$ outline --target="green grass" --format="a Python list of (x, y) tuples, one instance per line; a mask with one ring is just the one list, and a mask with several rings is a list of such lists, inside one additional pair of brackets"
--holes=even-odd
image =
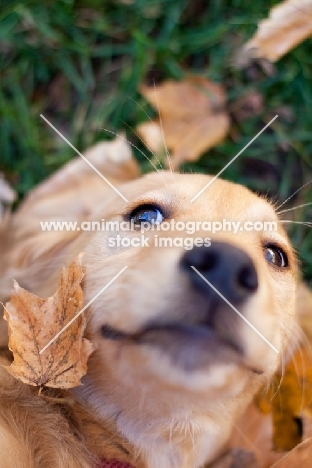
[[(201, 171), (215, 173), (239, 151), (277, 112), (281, 117), (224, 173), (225, 177), (245, 184), (252, 188), (283, 200), (305, 182), (312, 178), (312, 68), (311, 39), (306, 41), (274, 65), (274, 73), (268, 76), (256, 63), (241, 71), (233, 67), (233, 59), (239, 48), (255, 31), (258, 20), (266, 16), (274, 1), (263, 2), (211, 0), (140, 0), (133, 1), (85, 0), (57, 0), (53, 1), (0, 1), (0, 49), (1, 53), (0, 88), (0, 169), (16, 188), (21, 198), (36, 184), (74, 156), (73, 151), (55, 135), (38, 115), (43, 112), (81, 151), (98, 140), (111, 138), (105, 128), (115, 132), (127, 131), (127, 137), (142, 149), (138, 140), (127, 126), (132, 128), (147, 118), (140, 106), (152, 116), (153, 111), (138, 92), (139, 84), (146, 79), (181, 79), (189, 72), (199, 73), (224, 84), (227, 91), (229, 109), (234, 109), (236, 100), (250, 91), (259, 91), (263, 97), (263, 111), (239, 122), (233, 112), (232, 133), (222, 144), (202, 157), (198, 163), (184, 166), (184, 170)], [(291, 229), (291, 236), (302, 257), (305, 277), (312, 283), (312, 236), (308, 228), (298, 226)], [(312, 201), (312, 190), (307, 187), (294, 198), (295, 205)], [(311, 209), (307, 208), (297, 212), (296, 220), (311, 219)], [(144, 171), (148, 170), (148, 164), (137, 152)]]

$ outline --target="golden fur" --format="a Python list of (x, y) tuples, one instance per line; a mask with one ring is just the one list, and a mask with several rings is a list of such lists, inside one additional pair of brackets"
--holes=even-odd
[[(37, 397), (37, 390), (20, 384), (0, 368), (0, 468), (96, 468), (96, 458), (113, 458), (131, 463), (135, 468), (198, 468), (217, 457), (228, 438), (234, 422), (243, 412), (259, 387), (269, 381), (278, 366), (294, 325), (297, 269), (295, 255), (280, 223), (277, 232), (257, 232), (219, 233), (212, 236), (212, 241), (222, 241), (242, 249), (252, 260), (259, 278), (259, 287), (241, 310), (249, 321), (279, 350), (278, 354), (242, 320), (232, 333), (245, 350), (241, 362), (216, 363), (205, 368), (186, 370), (173, 362), (159, 347), (137, 345), (127, 340), (106, 340), (98, 332), (104, 324), (127, 334), (137, 333), (149, 321), (176, 319), (189, 313), (191, 306), (187, 281), (177, 266), (185, 250), (181, 248), (109, 248), (105, 232), (41, 232), (38, 226), (39, 219), (69, 219), (119, 220), (136, 205), (156, 202), (170, 208), (170, 216), (176, 220), (228, 219), (256, 221), (277, 220), (273, 206), (244, 187), (218, 179), (193, 203), (189, 201), (209, 180), (209, 176), (154, 173), (138, 178), (138, 169), (129, 155), (109, 162), (104, 154), (101, 169), (118, 187), (122, 194), (130, 200), (129, 205), (91, 170), (87, 174), (75, 172), (75, 183), (69, 186), (69, 179), (61, 180), (55, 192), (51, 180), (49, 190), (37, 188), (2, 230), (0, 300), (8, 300), (13, 276), (24, 287), (43, 297), (54, 293), (61, 267), (82, 251), (86, 252), (83, 261), (85, 271), (84, 290), (86, 303), (127, 264), (128, 268), (89, 308), (87, 334), (97, 348), (89, 360), (87, 373), (82, 386), (62, 395), (73, 400), (72, 404), (55, 404), (46, 399)], [(263, 253), (263, 241), (280, 244), (288, 255), (290, 267), (282, 271), (267, 264)], [(5, 326), (2, 322), (2, 343), (5, 347)], [(49, 396), (59, 396), (57, 391), (46, 391)], [(196, 233), (196, 236), (206, 237), (207, 233)], [(9, 357), (3, 356), (1, 362), (7, 362)], [(161, 232), (160, 236), (168, 237), (169, 233)], [(112, 177), (112, 167), (118, 168)]]

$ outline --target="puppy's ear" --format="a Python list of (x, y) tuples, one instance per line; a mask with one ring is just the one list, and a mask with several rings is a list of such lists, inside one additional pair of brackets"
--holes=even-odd
[(75, 158), (29, 193), (18, 212), (43, 220), (48, 219), (75, 219), (80, 216), (84, 217), (92, 212), (95, 206), (102, 202), (106, 192), (112, 190), (107, 181), (115, 186), (134, 179), (140, 176), (140, 169), (132, 154), (130, 146), (121, 135), (120, 136), (110, 142), (100, 142), (86, 151), (83, 158), (79, 156)]
[[(79, 238), (82, 232), (75, 230), (43, 230), (42, 225), (53, 221), (80, 223), (88, 218), (107, 196), (108, 192), (112, 190), (106, 180), (115, 185), (137, 178), (140, 174), (139, 166), (133, 157), (129, 144), (121, 136), (110, 142), (100, 142), (85, 152), (86, 161), (80, 156), (76, 157), (57, 172), (31, 191), (15, 213), (9, 214), (0, 229), (0, 266), (1, 270), (0, 285), (0, 299), (3, 303), (9, 299), (13, 283), (13, 278), (17, 280), (21, 286), (34, 293), (43, 296), (54, 292), (55, 281), (62, 266), (72, 259), (71, 256), (79, 252)], [(77, 250), (73, 251), (72, 246), (77, 241)]]
[(100, 142), (85, 152), (84, 160), (81, 156), (76, 157), (57, 172), (31, 191), (15, 213), (9, 216), (5, 224), (0, 231), (0, 262), (1, 267), (0, 300), (5, 298), (9, 280), (11, 288), (12, 277), (20, 278), (22, 283), (29, 283), (34, 275), (33, 269), (37, 271), (35, 283), (46, 278), (45, 269), (50, 268), (52, 274), (53, 265), (57, 265), (59, 257), (66, 251), (66, 247), (78, 237), (79, 233), (73, 227), (69, 232), (64, 228), (57, 230), (47, 227), (47, 223), (56, 222), (65, 223), (70, 222), (79, 224), (87, 219), (106, 198), (108, 194), (112, 189), (107, 182), (107, 180), (115, 186), (119, 184), (137, 178), (140, 174), (139, 166), (133, 157), (130, 146), (123, 137), (119, 135), (115, 140), (108, 142)]

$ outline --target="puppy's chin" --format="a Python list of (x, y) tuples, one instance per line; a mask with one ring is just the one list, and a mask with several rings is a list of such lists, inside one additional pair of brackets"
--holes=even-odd
[(219, 336), (209, 325), (204, 323), (194, 324), (176, 321), (172, 321), (167, 323), (157, 323), (150, 324), (138, 332), (130, 334), (116, 330), (107, 325), (102, 326), (101, 332), (104, 339), (122, 341), (142, 347), (156, 348), (162, 353), (167, 355), (171, 360), (173, 366), (182, 368), (186, 372), (190, 373), (201, 370), (207, 371), (210, 366), (214, 364), (225, 364), (242, 363), (243, 359), (243, 351), (237, 342), (229, 336)]
[(213, 396), (217, 392), (219, 397), (234, 396), (243, 389), (247, 381), (255, 380), (262, 381), (266, 378), (267, 370), (265, 364), (268, 360), (271, 350), (267, 346), (262, 361), (257, 354), (253, 360), (243, 347), (244, 340), (234, 334), (218, 332), (205, 323), (194, 324), (178, 321), (164, 323), (155, 321), (144, 327), (138, 333), (128, 333), (119, 331), (108, 325), (103, 325), (101, 329), (102, 338), (99, 342), (99, 348), (104, 349), (102, 356), (110, 356), (110, 365), (114, 372), (118, 372), (123, 382), (133, 382), (136, 386), (138, 382), (145, 386), (154, 386), (160, 388), (177, 389), (194, 392), (204, 392), (206, 396)]
[[(178, 352), (175, 343), (174, 348), (176, 352), (175, 356), (158, 345), (154, 346), (151, 342), (147, 343), (132, 343), (120, 341), (116, 342), (107, 342), (99, 346), (97, 351), (101, 354), (100, 361), (106, 360), (106, 364), (111, 370), (112, 375), (126, 388), (143, 388), (157, 394), (157, 399), (169, 393), (184, 395), (192, 400), (198, 397), (206, 401), (213, 401), (224, 398), (233, 397), (239, 394), (250, 380), (252, 376), (259, 377), (240, 363), (240, 359), (236, 356), (231, 360), (229, 351), (226, 346), (221, 352), (222, 346), (219, 342), (220, 361), (216, 358), (217, 350), (210, 358), (206, 355), (203, 343), (193, 343), (191, 347), (186, 346)], [(173, 338), (162, 336), (164, 340), (173, 341)], [(198, 365), (189, 365), (194, 363), (198, 358)]]

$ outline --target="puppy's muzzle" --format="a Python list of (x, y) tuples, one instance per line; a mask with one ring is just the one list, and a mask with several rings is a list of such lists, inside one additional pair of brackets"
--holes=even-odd
[[(196, 247), (184, 254), (181, 260), (181, 267), (187, 274), (192, 285), (209, 299), (215, 302), (223, 301), (221, 295), (234, 305), (238, 305), (247, 300), (249, 296), (256, 292), (258, 285), (258, 279), (256, 270), (252, 261), (248, 255), (242, 250), (230, 244), (223, 242), (215, 242), (209, 247)], [(220, 292), (219, 296), (210, 285), (211, 284)], [(201, 277), (198, 272), (202, 275)]]
[(258, 290), (258, 279), (255, 267), (250, 257), (242, 250), (228, 243), (222, 242), (214, 242), (211, 247), (195, 247), (183, 255), (177, 267), (186, 279), (181, 293), (185, 298), (185, 303), (174, 317), (167, 313), (148, 324), (136, 333), (130, 335), (113, 329), (106, 325), (102, 326), (101, 333), (104, 338), (116, 340), (125, 340), (136, 344), (147, 345), (159, 348), (169, 356), (175, 364), (187, 370), (193, 370), (203, 368), (217, 362), (242, 362), (244, 351), (239, 339), (238, 331), (242, 323), (240, 318), (224, 299), (234, 306), (244, 310), (243, 304)]

